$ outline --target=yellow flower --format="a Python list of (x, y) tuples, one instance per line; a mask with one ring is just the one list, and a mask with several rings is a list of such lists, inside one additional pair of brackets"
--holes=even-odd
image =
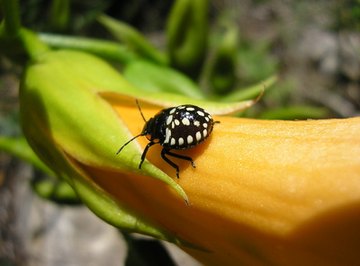
[[(179, 183), (189, 197), (189, 207), (161, 182), (143, 175), (110, 173), (102, 171), (95, 171), (93, 177), (95, 182), (130, 209), (199, 248), (195, 249), (182, 247), (189, 253), (207, 265), (350, 265), (359, 261), (360, 231), (359, 223), (360, 219), (360, 118), (307, 121), (264, 121), (226, 117), (215, 117), (222, 123), (216, 124), (211, 137), (204, 143), (193, 149), (179, 152), (194, 158), (197, 168), (193, 169), (188, 162), (178, 162), (181, 169)], [(135, 105), (131, 106), (114, 106), (121, 117), (134, 135), (141, 131), (143, 124), (142, 119)], [(175, 177), (175, 170), (160, 158), (161, 145), (152, 148), (147, 157), (154, 164), (171, 176)], [(149, 118), (157, 112), (152, 109), (144, 109), (144, 115)], [(139, 140), (143, 148), (147, 142), (146, 137)], [(138, 156), (133, 160), (141, 160)]]
[[(160, 144), (152, 147), (142, 168), (138, 169), (141, 153), (147, 142), (146, 137), (137, 139), (142, 147), (133, 142), (117, 155), (118, 148), (133, 135), (140, 133), (144, 123), (134, 101), (135, 96), (143, 102), (158, 103), (184, 103), (185, 100), (210, 110), (234, 109), (232, 104), (212, 103), (164, 93), (147, 94), (132, 86), (107, 64), (98, 58), (83, 53), (71, 51), (50, 51), (37, 56), (25, 71), (20, 92), (20, 105), (24, 134), (37, 155), (60, 177), (68, 182), (87, 206), (104, 220), (120, 228), (142, 233), (175, 242), (190, 254), (207, 265), (354, 265), (359, 261), (358, 248), (360, 244), (360, 133), (360, 118), (293, 122), (252, 120), (226, 117), (214, 117), (222, 123), (215, 125), (212, 135), (205, 142), (190, 150), (178, 151), (194, 158), (197, 166), (194, 170), (187, 161), (178, 162), (180, 169), (180, 179), (176, 179), (174, 170), (160, 158)], [(162, 108), (147, 104), (142, 104), (144, 115), (149, 118)], [(245, 106), (249, 103), (240, 103), (238, 107)], [(188, 197), (189, 205), (184, 202)]]

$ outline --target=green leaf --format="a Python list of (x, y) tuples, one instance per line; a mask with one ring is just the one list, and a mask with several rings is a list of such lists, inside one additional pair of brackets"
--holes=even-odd
[(100, 15), (97, 19), (113, 36), (117, 40), (122, 42), (128, 46), (132, 50), (136, 53), (145, 59), (147, 59), (156, 63), (164, 65), (167, 64), (167, 60), (166, 56), (155, 48), (140, 32), (131, 26), (123, 22), (114, 19), (110, 17), (105, 15)]
[(52, 47), (56, 48), (71, 49), (87, 52), (96, 55), (105, 59), (113, 61), (118, 62), (125, 65), (133, 60), (138, 59), (138, 55), (137, 55), (124, 45), (110, 41), (107, 41), (90, 38), (76, 36), (76, 37), (61, 35), (45, 33), (41, 33), (37, 36), (41, 39), (40, 40)]
[(124, 74), (125, 78), (134, 85), (142, 90), (150, 93), (159, 92), (166, 92), (180, 94), (189, 97), (197, 99), (203, 99), (204, 97), (199, 88), (193, 81), (183, 74), (175, 70), (168, 67), (162, 66), (157, 65), (150, 62), (137, 60), (132, 62), (125, 67)]
[(249, 87), (245, 88), (239, 88), (228, 94), (220, 98), (220, 100), (228, 102), (237, 101), (242, 101), (250, 99), (253, 99), (260, 95), (260, 94), (274, 85), (277, 81), (277, 77), (278, 76), (275, 75), (271, 76), (265, 80), (260, 82), (259, 83)]

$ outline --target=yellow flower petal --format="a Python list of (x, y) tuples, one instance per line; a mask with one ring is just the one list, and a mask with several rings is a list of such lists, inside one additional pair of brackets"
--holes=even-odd
[[(156, 224), (203, 250), (182, 247), (189, 253), (207, 265), (347, 265), (357, 263), (360, 259), (358, 250), (360, 240), (360, 118), (307, 121), (264, 121), (226, 117), (216, 117), (221, 123), (215, 125), (211, 137), (204, 143), (192, 149), (178, 152), (193, 157), (197, 167), (193, 169), (188, 161), (177, 161), (181, 169), (179, 183), (188, 195), (190, 202), (189, 207), (163, 183), (155, 179), (133, 174), (121, 175), (100, 170), (91, 169), (95, 181), (122, 204)], [(126, 107), (117, 106), (116, 110), (134, 135), (140, 132), (144, 123), (135, 105)], [(161, 145), (155, 145), (146, 156), (154, 164), (175, 178), (175, 170), (160, 158)], [(144, 114), (148, 119), (155, 114), (157, 110), (144, 108)], [(147, 142), (146, 137), (137, 139), (144, 148)], [(140, 156), (133, 159), (140, 161)]]

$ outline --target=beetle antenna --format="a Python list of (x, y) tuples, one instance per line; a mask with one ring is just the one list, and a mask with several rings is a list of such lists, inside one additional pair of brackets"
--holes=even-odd
[(124, 147), (137, 138), (144, 135), (144, 134), (141, 133), (141, 134), (135, 136), (128, 141), (120, 147), (121, 148), (117, 151), (116, 155), (117, 155), (121, 152)]
[(147, 123), (147, 121), (144, 116), (142, 112), (141, 107), (138, 100), (136, 98), (136, 103), (142, 117), (145, 123), (146, 121)]

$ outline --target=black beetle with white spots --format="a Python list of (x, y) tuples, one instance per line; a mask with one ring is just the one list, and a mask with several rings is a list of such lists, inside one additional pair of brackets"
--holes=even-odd
[(139, 166), (140, 170), (142, 164), (145, 159), (148, 149), (155, 144), (159, 144), (163, 147), (161, 153), (161, 157), (176, 170), (176, 175), (179, 179), (179, 166), (169, 159), (168, 156), (190, 161), (193, 168), (195, 168), (195, 163), (191, 157), (178, 154), (171, 151), (172, 150), (179, 150), (192, 148), (207, 139), (210, 135), (213, 129), (214, 124), (220, 121), (214, 121), (211, 115), (203, 109), (194, 105), (182, 105), (161, 110), (161, 111), (147, 121), (142, 114), (141, 109), (137, 101), (136, 102), (141, 114), (145, 122), (142, 132), (128, 141), (118, 150), (117, 154), (119, 154), (125, 146), (138, 137), (142, 136), (146, 136), (149, 141), (142, 154)]

